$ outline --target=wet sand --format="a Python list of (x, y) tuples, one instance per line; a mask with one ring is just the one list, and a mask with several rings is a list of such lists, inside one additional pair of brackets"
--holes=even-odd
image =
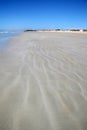
[(17, 37), (12, 39), (8, 45), (4, 50), (0, 52), (0, 130), (86, 130), (87, 128), (87, 34), (62, 33), (50, 32), (52, 33), (46, 32), (26, 32)]

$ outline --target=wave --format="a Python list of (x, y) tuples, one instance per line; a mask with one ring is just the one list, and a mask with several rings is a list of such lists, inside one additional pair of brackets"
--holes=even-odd
[(0, 34), (9, 33), (8, 31), (4, 32), (0, 32)]
[(17, 32), (12, 32), (7, 31), (3, 32), (0, 32), (0, 34), (6, 34), (11, 33), (15, 33)]

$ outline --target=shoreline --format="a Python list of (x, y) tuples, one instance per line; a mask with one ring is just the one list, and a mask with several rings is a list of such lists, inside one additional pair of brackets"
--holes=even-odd
[[(6, 45), (8, 45), (12, 40), (13, 39), (17, 37), (23, 33), (23, 30), (22, 32), (10, 33), (6, 33), (0, 40), (0, 51), (6, 47)], [(3, 34), (4, 34), (4, 33), (3, 32)], [(5, 37), (5, 35), (6, 35), (6, 36)]]

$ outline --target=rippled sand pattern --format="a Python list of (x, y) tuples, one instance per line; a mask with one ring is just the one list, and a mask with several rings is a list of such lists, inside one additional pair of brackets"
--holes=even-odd
[(30, 33), (23, 33), (21, 36), (14, 38), (2, 52), (0, 52), (0, 130), (87, 130), (87, 34), (58, 33), (38, 32), (32, 32)]

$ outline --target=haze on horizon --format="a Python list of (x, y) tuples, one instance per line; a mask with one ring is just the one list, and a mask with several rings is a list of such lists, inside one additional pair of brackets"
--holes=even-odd
[(55, 28), (66, 29), (76, 28), (83, 29), (87, 29), (87, 1), (85, 0), (21, 0), (0, 0), (0, 29), (30, 29), (57, 29)]

